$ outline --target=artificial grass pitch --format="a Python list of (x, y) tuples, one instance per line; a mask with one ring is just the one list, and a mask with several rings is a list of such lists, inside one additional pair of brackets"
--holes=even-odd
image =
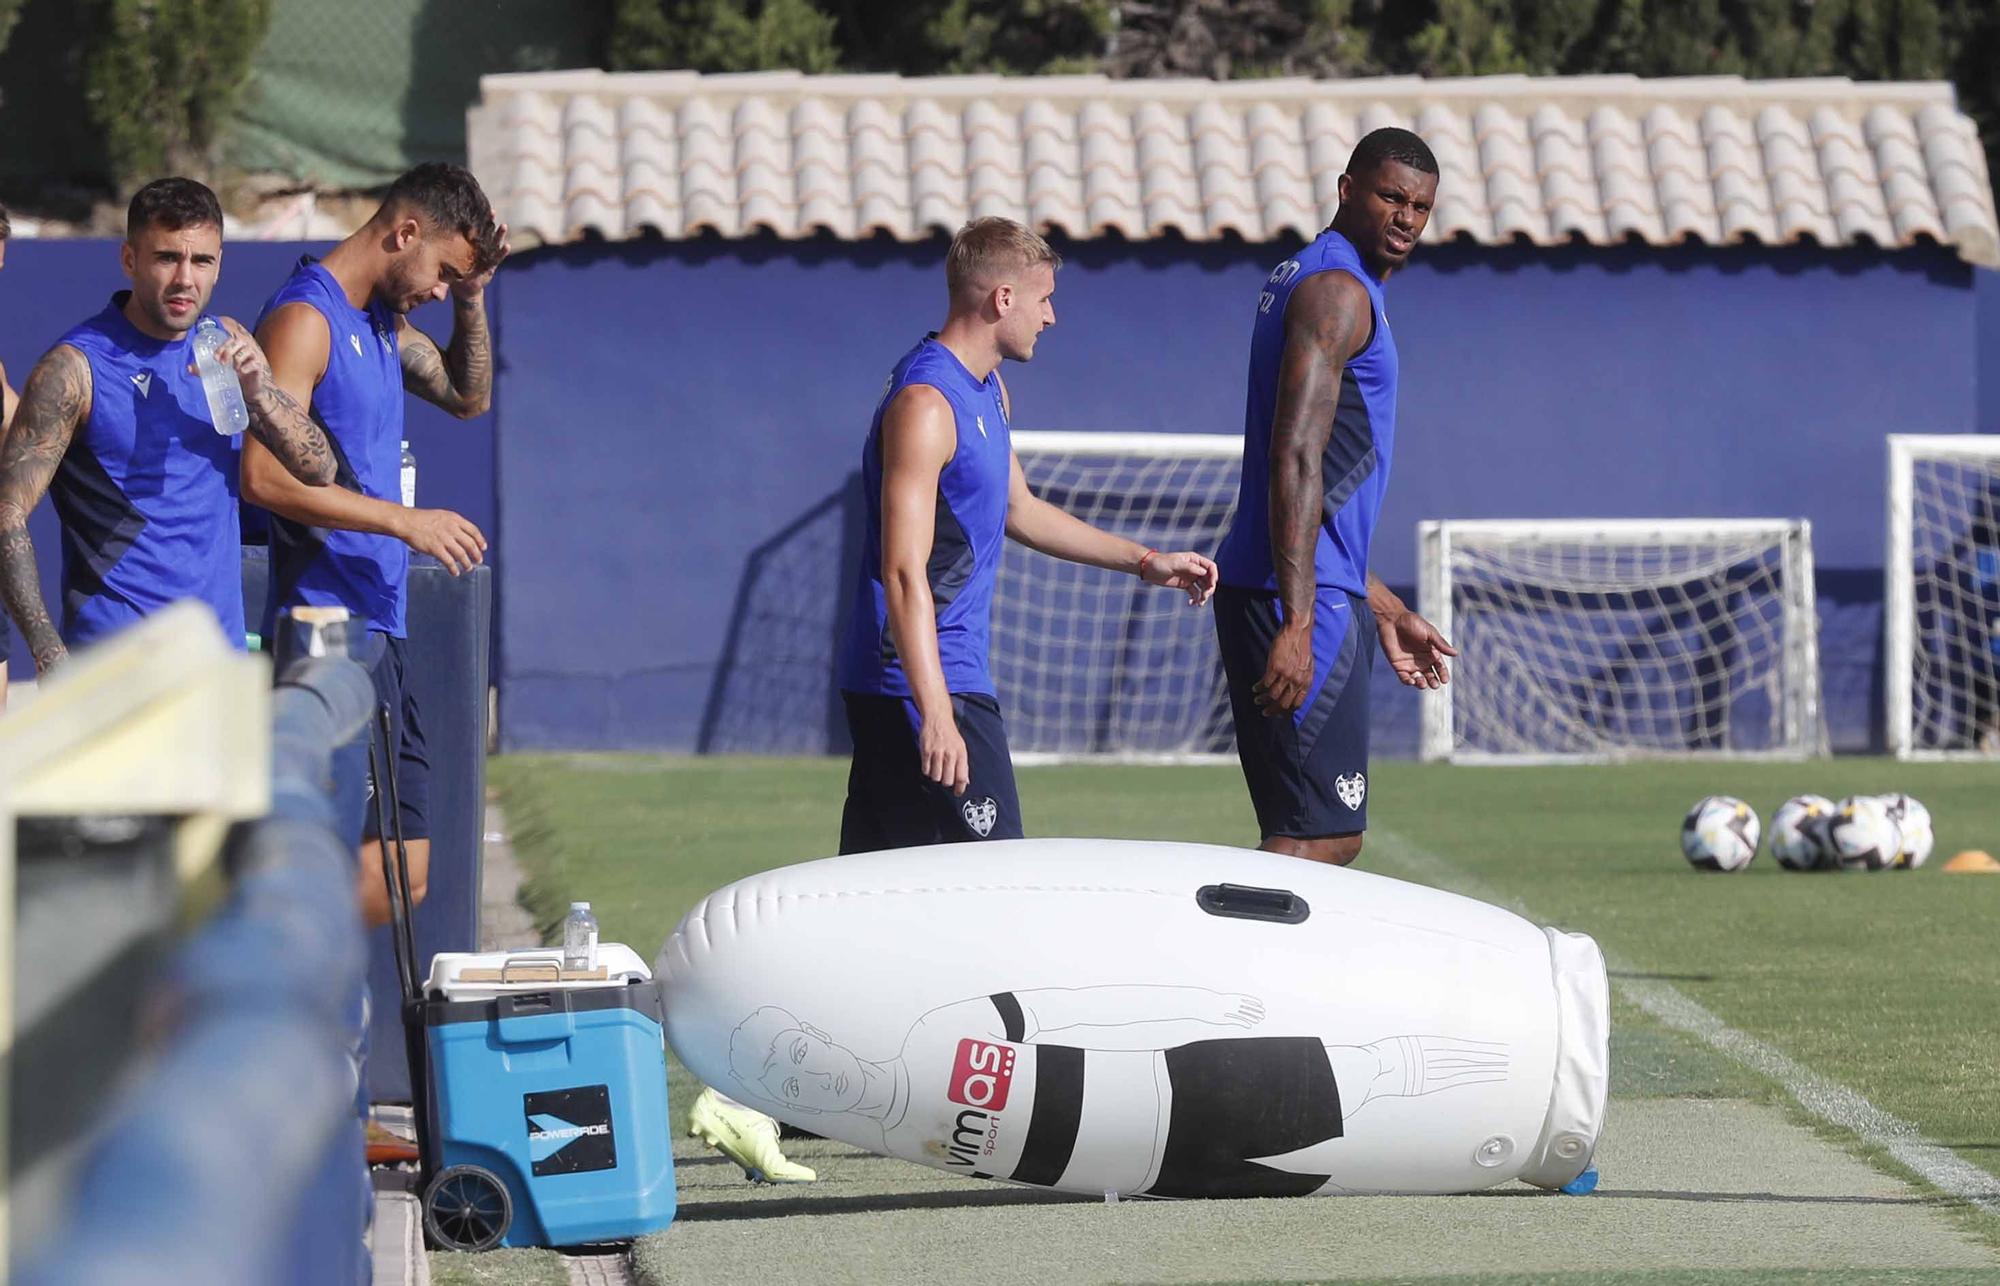
[[(1861, 1094), (1975, 1165), (2000, 1174), (2000, 953), (1995, 950), (2000, 878), (1941, 873), (1941, 859), (1963, 848), (2000, 848), (2000, 792), (1992, 766), (1843, 759), (1800, 764), (1642, 764), (1598, 767), (1472, 768), (1382, 762), (1370, 774), (1371, 843), (1361, 867), (1421, 881), (1437, 872), (1431, 854), (1542, 920), (1593, 934), (1622, 972), (1665, 980), (1724, 1020)], [(685, 909), (714, 888), (751, 872), (832, 853), (847, 768), (843, 761), (622, 756), (513, 756), (491, 764), (529, 880), (524, 896), (545, 928), (557, 922), (572, 898), (592, 901), (606, 939), (626, 941), (650, 959)], [(1697, 874), (1677, 851), (1681, 814), (1701, 795), (1726, 792), (1747, 800), (1765, 820), (1784, 798), (1809, 791), (1832, 796), (1905, 790), (1931, 807), (1938, 839), (1931, 865), (1917, 872), (1799, 874), (1781, 870), (1766, 851), (1740, 874)], [(1029, 834), (1154, 838), (1246, 845), (1256, 838), (1246, 794), (1234, 767), (1069, 766), (1020, 770), (1021, 798)], [(1739, 1093), (1750, 1074), (1704, 1068), (1700, 1083)], [(1667, 1058), (1656, 1093), (1704, 1092), (1675, 1074)], [(1632, 1049), (1651, 1040), (1639, 1027)]]

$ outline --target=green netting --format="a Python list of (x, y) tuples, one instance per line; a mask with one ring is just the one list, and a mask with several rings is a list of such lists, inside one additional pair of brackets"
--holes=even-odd
[(247, 171), (283, 173), (320, 186), (365, 186), (383, 183), (410, 165), (429, 160), (464, 160), (466, 110), (476, 101), (481, 74), (596, 65), (602, 53), (606, 5), (600, 0), (279, 0), (268, 37), (257, 55), (228, 148), (229, 163)]

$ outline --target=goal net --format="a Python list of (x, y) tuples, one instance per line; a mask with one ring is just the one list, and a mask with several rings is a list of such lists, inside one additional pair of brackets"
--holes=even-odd
[[(1183, 595), (1146, 584), (1133, 576), (1056, 560), (1009, 541), (1001, 566), (993, 619), (992, 659), (1016, 761), (1096, 757), (1170, 761), (1227, 755), (1233, 747), (1229, 708), (1210, 612), (1191, 609)], [(1227, 528), (1237, 498), (1242, 440), (1235, 435), (1015, 432), (1011, 440), (1032, 491), (1086, 522), (1158, 549), (1213, 552)]]
[(1600, 761), (1645, 757), (1803, 757), (1823, 752), (1810, 529), (1804, 520), (1432, 521), (1419, 525), (1419, 608), (1461, 653), (1450, 685), (1424, 695), (1422, 757), (1470, 762)]
[(1967, 435), (1891, 435), (1885, 582), (1886, 728), (1891, 751), (1903, 758), (2000, 756), (2000, 438)]

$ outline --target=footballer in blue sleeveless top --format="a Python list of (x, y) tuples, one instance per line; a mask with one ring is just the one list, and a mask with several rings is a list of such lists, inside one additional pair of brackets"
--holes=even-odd
[(1162, 553), (1091, 526), (1032, 494), (1009, 442), (1012, 407), (997, 369), (1002, 360), (1029, 361), (1041, 331), (1055, 323), (1052, 301), (1060, 258), (1040, 236), (1012, 220), (983, 217), (960, 229), (947, 254), (948, 315), (943, 326), (908, 351), (891, 371), (862, 450), (867, 519), (864, 552), (837, 669), (854, 748), (839, 848), (846, 853), (956, 841), (1021, 837), (1023, 826), (988, 649), (994, 587), (1004, 540), (1010, 537), (1044, 554), (1136, 575), (1204, 603), (1215, 588), (1215, 564), (1196, 552)]
[[(65, 659), (69, 647), (86, 645), (174, 602), (192, 598), (207, 605), (234, 646), (245, 645), (234, 440), (214, 429), (187, 336), (202, 319), (221, 265), (222, 214), (213, 192), (193, 180), (172, 177), (148, 184), (132, 197), (121, 258), (132, 289), (115, 293), (103, 310), (70, 330), (34, 367), (0, 461), (0, 591), (43, 671)], [(277, 389), (262, 351), (233, 319), (221, 318), (230, 335), (217, 354), (239, 376), (252, 433), (304, 486), (331, 481), (334, 464), (325, 436)], [(58, 630), (42, 598), (25, 520), (46, 490), (61, 521), (62, 605)]]
[(1238, 507), (1217, 556), (1222, 578), (1214, 613), (1241, 760), (1266, 850), (1339, 864), (1356, 858), (1366, 826), (1370, 626), (1401, 683), (1435, 688), (1448, 680), (1449, 643), (1368, 571), (1370, 545), (1388, 481), (1394, 443), (1399, 365), (1382, 293), (1385, 280), (1406, 262), (1429, 217), (1438, 181), (1437, 161), (1422, 140), (1408, 131), (1383, 128), (1361, 139), (1339, 181), (1340, 206), (1328, 230), (1271, 272), (1259, 296), (1253, 326), (1245, 418), (1245, 445)]
[[(490, 405), (493, 359), (483, 293), (507, 250), (506, 233), (472, 174), (458, 165), (435, 163), (417, 166), (394, 181), (371, 220), (318, 260), (305, 256), (267, 303), (256, 329), (280, 384), (324, 428), (338, 463), (334, 486), (301, 487), (255, 443), (246, 443), (241, 462), (243, 498), (272, 513), (272, 610), (307, 605), (344, 606), (386, 640), (374, 673), (379, 698), (391, 713), (396, 778), (413, 894), (420, 900), (428, 878), (428, 751), (421, 710), (407, 682), (406, 603), (411, 551), (436, 557), (454, 576), (482, 561), (486, 540), (474, 524), (450, 510), (405, 508), (398, 485), (406, 390), (463, 419), (478, 416)], [(368, 851), (360, 863), (363, 916), (371, 924), (388, 922), (388, 904), (378, 858)], [(424, 303), (449, 298), (454, 332), (444, 349), (410, 323), (407, 314)], [(372, 810), (363, 826), (370, 848), (378, 841)]]

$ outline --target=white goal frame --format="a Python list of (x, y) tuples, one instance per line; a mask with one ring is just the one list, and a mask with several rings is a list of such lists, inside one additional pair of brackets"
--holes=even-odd
[[(1241, 461), (1244, 440), (1241, 433), (1215, 434), (1073, 430), (1023, 430), (1010, 433), (1011, 447), (1017, 456), (1048, 453), (1143, 456), (1158, 459), (1216, 459)], [(1070, 763), (1105, 763), (1155, 765), (1236, 763), (1235, 754), (1194, 752), (1082, 754), (1027, 751), (1015, 751), (1011, 758), (1018, 767)]]
[(1633, 750), (1598, 753), (1517, 753), (1462, 749), (1456, 745), (1454, 683), (1422, 694), (1419, 759), (1467, 764), (1518, 765), (1615, 762), (1648, 759), (1697, 760), (1801, 760), (1827, 753), (1821, 707), (1816, 606), (1810, 520), (1803, 519), (1521, 519), (1517, 520), (1430, 520), (1418, 523), (1418, 611), (1449, 639), (1455, 639), (1450, 555), (1455, 538), (1567, 540), (1571, 542), (1641, 547), (1693, 537), (1722, 538), (1767, 537), (1782, 546), (1782, 634), (1791, 644), (1782, 644), (1782, 748), (1767, 750)]
[(2000, 436), (1973, 434), (1891, 434), (1887, 436), (1888, 467), (1886, 540), (1884, 573), (1885, 727), (1889, 750), (1897, 759), (1919, 761), (1992, 761), (1994, 755), (1974, 749), (1940, 749), (1917, 746), (1915, 722), (1915, 652), (1916, 644), (1914, 483), (1915, 467), (1918, 458), (1981, 462), (2000, 469)]

